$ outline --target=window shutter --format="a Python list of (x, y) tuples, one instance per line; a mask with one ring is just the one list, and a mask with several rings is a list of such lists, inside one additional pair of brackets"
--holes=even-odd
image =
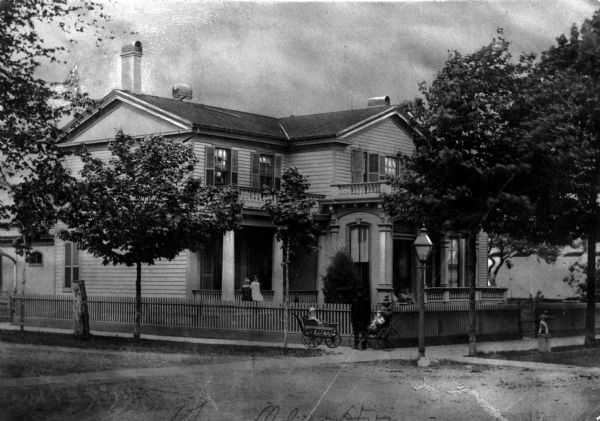
[(385, 155), (384, 157), (383, 155), (379, 157), (379, 172), (380, 178), (379, 176), (380, 181), (384, 181), (386, 180), (385, 163)]
[(375, 182), (379, 181), (379, 155), (377, 154), (368, 154), (368, 182)]
[(205, 183), (207, 186), (214, 185), (214, 165), (215, 161), (214, 154), (214, 146), (205, 146), (205, 162), (206, 178)]
[(274, 185), (275, 189), (279, 190), (281, 186), (281, 182), (282, 162), (282, 156), (280, 155), (275, 155), (274, 160)]
[(402, 156), (399, 155), (397, 159), (397, 167), (398, 165), (397, 173), (398, 177), (403, 178), (405, 177), (406, 173), (406, 158)]
[(260, 155), (257, 153), (251, 153), (251, 172), (250, 176), (251, 180), (251, 188), (255, 188), (257, 189), (261, 187), (260, 184)]
[(363, 160), (363, 151), (359, 149), (352, 149), (351, 154), (351, 165), (352, 179), (352, 183), (363, 183), (363, 169), (364, 165)]
[(232, 150), (231, 153), (231, 184), (233, 185), (237, 185), (238, 183), (238, 151), (236, 150)]

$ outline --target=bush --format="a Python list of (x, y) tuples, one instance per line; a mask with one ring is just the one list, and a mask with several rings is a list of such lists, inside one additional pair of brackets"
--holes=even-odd
[(351, 303), (353, 299), (362, 287), (359, 274), (351, 257), (344, 249), (336, 253), (327, 269), (326, 275), (324, 278), (324, 286), (323, 291), (326, 303)]

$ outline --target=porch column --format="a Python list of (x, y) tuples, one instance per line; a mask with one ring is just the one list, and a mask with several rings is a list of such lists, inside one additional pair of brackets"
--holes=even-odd
[(339, 248), (339, 225), (333, 225), (330, 227), (331, 239), (331, 247), (330, 256), (332, 257), (338, 252)]
[(327, 267), (331, 259), (327, 252), (327, 232), (323, 231), (324, 232), (320, 232), (318, 239), (318, 270), (316, 283), (317, 293), (318, 291), (317, 299), (317, 303), (321, 304), (324, 303), (324, 299), (323, 288), (324, 287), (323, 278), (326, 275)]
[(457, 286), (455, 285), (449, 285), (448, 280), (448, 262), (449, 258), (448, 253), (449, 246), (448, 248), (449, 241), (448, 237), (445, 233), (444, 236), (439, 245), (440, 272), (440, 287)]
[(283, 257), (282, 242), (277, 240), (276, 236), (274, 233), (272, 244), (272, 272), (271, 276), (273, 292), (274, 292), (273, 299), (273, 303), (283, 303), (284, 294), (283, 269)]
[(488, 259), (488, 244), (489, 238), (486, 232), (480, 231), (477, 236), (475, 245), (476, 261), (476, 283), (477, 287), (488, 287), (488, 273), (487, 269)]
[(235, 240), (234, 231), (232, 230), (226, 232), (223, 237), (222, 264), (222, 283), (221, 300), (226, 301), (234, 301), (235, 299), (234, 291), (235, 267)]

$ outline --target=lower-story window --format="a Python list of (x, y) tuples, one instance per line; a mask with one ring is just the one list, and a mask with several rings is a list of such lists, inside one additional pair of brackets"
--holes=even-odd
[(64, 288), (71, 288), (73, 281), (79, 281), (79, 252), (75, 244), (66, 241), (65, 246), (65, 265)]

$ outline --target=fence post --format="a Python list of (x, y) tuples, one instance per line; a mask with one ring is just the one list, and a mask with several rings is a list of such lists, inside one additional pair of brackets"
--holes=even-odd
[(519, 322), (520, 334), (522, 338), (532, 338), (536, 336), (536, 318), (535, 303), (531, 300), (525, 300), (519, 303)]

